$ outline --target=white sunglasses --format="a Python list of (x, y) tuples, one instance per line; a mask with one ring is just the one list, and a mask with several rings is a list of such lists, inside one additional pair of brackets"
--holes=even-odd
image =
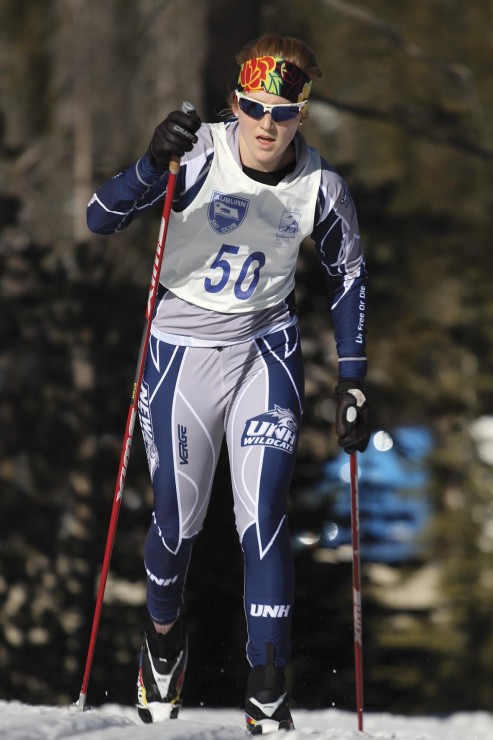
[(296, 103), (270, 105), (262, 103), (248, 96), (241, 92), (236, 91), (236, 96), (238, 100), (238, 104), (241, 111), (250, 117), (260, 121), (266, 113), (270, 114), (274, 122), (279, 123), (295, 119), (306, 105), (308, 101), (307, 100)]

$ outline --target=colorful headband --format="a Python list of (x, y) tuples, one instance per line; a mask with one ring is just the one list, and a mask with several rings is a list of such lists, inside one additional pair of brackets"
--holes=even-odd
[(312, 82), (306, 73), (296, 65), (284, 59), (269, 56), (246, 59), (241, 68), (238, 80), (238, 91), (246, 93), (250, 92), (263, 91), (277, 95), (293, 102), (301, 102), (308, 99), (310, 93)]

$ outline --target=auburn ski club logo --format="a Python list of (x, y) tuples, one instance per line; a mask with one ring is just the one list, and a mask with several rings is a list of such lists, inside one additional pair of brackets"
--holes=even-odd
[(238, 228), (243, 222), (247, 213), (250, 200), (232, 195), (228, 195), (213, 191), (208, 210), (208, 216), (209, 222), (214, 230), (219, 234), (226, 234)]
[(295, 449), (298, 431), (298, 424), (294, 413), (288, 409), (284, 409), (275, 404), (273, 409), (247, 420), (242, 436), (241, 445), (246, 446), (256, 445), (273, 447), (286, 452), (292, 455)]
[(139, 414), (142, 431), (148, 462), (151, 480), (152, 480), (155, 472), (159, 464), (159, 456), (157, 448), (154, 442), (153, 428), (151, 412), (149, 402), (149, 388), (146, 382), (142, 381), (138, 404)]

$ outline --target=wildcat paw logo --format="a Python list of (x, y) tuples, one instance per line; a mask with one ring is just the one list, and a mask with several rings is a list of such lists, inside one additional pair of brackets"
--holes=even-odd
[(348, 187), (346, 185), (342, 194), (339, 202), (345, 207), (351, 204), (352, 200), (352, 197)]
[(275, 405), (273, 409), (247, 420), (242, 436), (241, 443), (242, 446), (250, 446), (257, 445), (271, 447), (293, 454), (295, 449), (298, 433), (298, 423), (293, 412)]
[(247, 214), (249, 203), (248, 199), (213, 191), (210, 203), (208, 209), (208, 219), (210, 224), (216, 233), (221, 234), (226, 234), (238, 228), (243, 222)]
[(138, 406), (140, 422), (145, 446), (151, 480), (152, 480), (155, 472), (159, 464), (159, 456), (157, 448), (154, 442), (153, 426), (149, 400), (149, 389), (147, 383), (143, 380), (141, 387)]
[(298, 234), (300, 221), (301, 217), (301, 213), (297, 211), (290, 211), (284, 210), (282, 214), (278, 229), (276, 236), (277, 238), (292, 239)]

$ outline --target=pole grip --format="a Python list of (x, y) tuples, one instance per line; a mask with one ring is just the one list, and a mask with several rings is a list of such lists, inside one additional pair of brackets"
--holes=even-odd
[[(169, 171), (174, 175), (178, 175), (180, 167), (180, 158), (176, 155), (172, 155), (170, 161), (169, 167)], [(193, 111), (195, 111), (195, 106), (189, 101), (184, 100), (181, 106), (181, 111), (188, 115)]]
[(182, 105), (181, 106), (181, 110), (187, 114), (192, 113), (190, 112), (195, 111), (195, 106), (189, 101), (183, 101)]

